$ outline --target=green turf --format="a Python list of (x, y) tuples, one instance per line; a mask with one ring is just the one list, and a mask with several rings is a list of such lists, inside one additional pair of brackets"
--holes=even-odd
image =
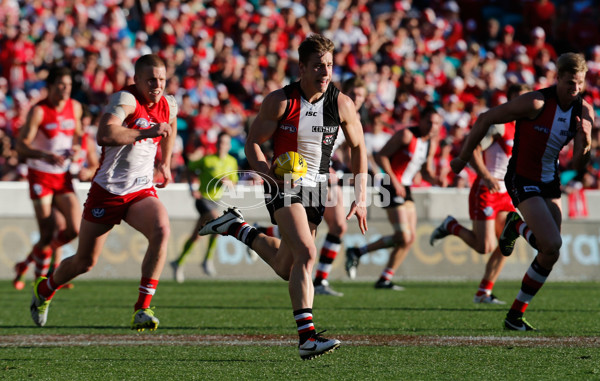
[[(34, 327), (29, 314), (30, 291), (14, 291), (7, 280), (0, 283), (0, 379), (98, 380), (147, 379), (163, 380), (224, 379), (263, 379), (448, 380), (492, 380), (496, 379), (537, 380), (547, 379), (600, 380), (600, 348), (564, 347), (464, 345), (460, 346), (380, 345), (343, 345), (337, 352), (302, 363), (291, 339), (295, 329), (286, 284), (282, 282), (193, 281), (180, 285), (167, 281), (162, 282), (153, 301), (156, 315), (162, 322), (157, 332), (136, 333), (128, 329), (134, 303), (137, 296), (137, 281), (76, 281), (74, 290), (60, 290), (51, 305), (47, 327)], [(314, 308), (316, 329), (328, 329), (327, 335), (390, 335), (562, 337), (581, 336), (593, 337), (600, 343), (600, 286), (596, 283), (554, 283), (549, 281), (535, 298), (526, 314), (528, 321), (541, 330), (532, 334), (502, 331), (502, 322), (508, 306), (474, 305), (471, 300), (477, 284), (473, 282), (407, 282), (405, 292), (374, 290), (371, 283), (349, 282), (334, 282), (333, 286), (346, 294), (343, 298), (316, 296)], [(105, 335), (114, 333), (134, 340), (140, 335), (285, 335), (281, 345), (153, 345), (24, 346), (12, 347), (1, 344), (4, 335), (33, 335), (33, 341), (44, 342), (44, 335), (68, 335), (73, 334)], [(519, 282), (499, 282), (494, 291), (500, 298), (511, 302), (519, 288)]]

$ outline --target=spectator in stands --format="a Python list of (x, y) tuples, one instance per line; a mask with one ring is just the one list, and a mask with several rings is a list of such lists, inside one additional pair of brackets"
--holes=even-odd
[(556, 60), (557, 56), (556, 52), (554, 48), (551, 44), (546, 41), (546, 33), (543, 28), (539, 27), (532, 28), (530, 43), (526, 45), (527, 55), (532, 63), (535, 59), (538, 53), (542, 49), (546, 49), (551, 56), (552, 60)]
[[(422, 2), (314, 2), (294, 1), (280, 7), (281, 2), (272, 1), (258, 5), (249, 1), (234, 5), (228, 1), (213, 2), (208, 6), (199, 1), (183, 2), (122, 3), (119, 7), (93, 2), (87, 5), (76, 4), (71, 11), (59, 2), (52, 8), (41, 7), (37, 1), (21, 1), (21, 12), (11, 13), (7, 4), (5, 22), (0, 23), (0, 75), (8, 80), (5, 113), (13, 114), (12, 93), (18, 90), (42, 89), (43, 81), (38, 77), (50, 64), (61, 63), (75, 71), (73, 96), (97, 112), (111, 93), (130, 81), (130, 70), (118, 63), (116, 49), (132, 61), (151, 50), (159, 52), (167, 62), (167, 75), (178, 77), (181, 89), (178, 99), (187, 92), (195, 105), (202, 99), (211, 109), (218, 106), (210, 93), (219, 84), (225, 84), (243, 105), (246, 116), (254, 115), (253, 100), (298, 78), (297, 47), (305, 36), (314, 32), (336, 35), (342, 47), (335, 54), (336, 71), (333, 79), (337, 84), (350, 75), (360, 74), (371, 87), (380, 75), (385, 76), (388, 67), (397, 75), (416, 78), (407, 93), (422, 105), (429, 99), (439, 104), (448, 91), (436, 82), (444, 74), (449, 80), (457, 76), (465, 81), (467, 93), (490, 106), (490, 94), (507, 88), (492, 79), (505, 76), (486, 67), (491, 61), (484, 53), (492, 51), (513, 70), (518, 64), (524, 43), (528, 43), (530, 52), (542, 40), (559, 43), (554, 50), (564, 51), (574, 46), (585, 52), (598, 40), (597, 11), (583, 4), (557, 3), (555, 12), (551, 10), (554, 2), (546, 0), (507, 3), (503, 7), (511, 12), (525, 14), (525, 22), (502, 26), (501, 40), (486, 38), (486, 24), (498, 26), (496, 21), (481, 19), (481, 2), (427, 2), (428, 10)], [(553, 72), (543, 63), (534, 74), (535, 87), (540, 87), (552, 82)], [(541, 35), (545, 38), (525, 39), (517, 31)], [(598, 92), (600, 83), (591, 82), (587, 93)], [(405, 118), (411, 114), (394, 101), (393, 108), (401, 109)], [(529, 66), (536, 64), (537, 52), (529, 57)], [(549, 48), (542, 44), (550, 53), (550, 63), (555, 63), (556, 57)], [(204, 78), (195, 91), (199, 72)]]

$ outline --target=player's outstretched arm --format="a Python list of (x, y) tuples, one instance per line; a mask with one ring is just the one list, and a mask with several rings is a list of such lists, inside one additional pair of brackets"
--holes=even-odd
[(523, 118), (534, 118), (542, 108), (544, 104), (544, 99), (542, 94), (537, 91), (526, 93), (508, 102), (495, 107), (479, 115), (464, 143), (459, 156), (452, 160), (450, 164), (452, 169), (455, 173), (459, 173), (466, 165), (470, 161), (472, 153), (486, 135), (490, 127), (495, 124), (502, 124)]
[(343, 131), (348, 145), (350, 149), (351, 161), (351, 168), (354, 175), (355, 199), (347, 216), (347, 221), (355, 214), (361, 231), (364, 235), (368, 229), (367, 222), (366, 197), (367, 177), (367, 155), (362, 126), (356, 112), (355, 105), (349, 97), (341, 93), (338, 97), (338, 108), (340, 113), (341, 125)]

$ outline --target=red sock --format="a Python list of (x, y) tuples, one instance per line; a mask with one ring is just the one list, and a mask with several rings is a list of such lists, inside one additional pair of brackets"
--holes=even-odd
[(475, 296), (490, 295), (493, 288), (494, 283), (488, 280), (484, 279), (482, 279), (477, 292)]
[(36, 246), (34, 246), (32, 256), (35, 261), (35, 277), (37, 278), (41, 276), (45, 276), (48, 272), (50, 265), (52, 253), (52, 249), (50, 248), (43, 250)]
[(446, 228), (449, 233), (453, 235), (458, 236), (461, 229), (463, 229), (462, 225), (456, 220), (449, 221)]
[(134, 307), (134, 311), (141, 309), (146, 309), (150, 307), (151, 300), (156, 290), (159, 280), (143, 277), (142, 276), (139, 288), (139, 293), (138, 300)]
[(72, 240), (66, 237), (66, 231), (64, 230), (60, 231), (57, 235), (52, 241), (50, 245), (53, 250), (64, 245)]
[(38, 290), (37, 288), (38, 295), (43, 297), (47, 300), (51, 300), (55, 293), (55, 292), (61, 287), (54, 282), (53, 273), (47, 280), (43, 281), (38, 285)]
[(394, 270), (390, 268), (385, 268), (381, 274), (380, 277), (381, 280), (389, 281), (393, 278), (394, 274)]

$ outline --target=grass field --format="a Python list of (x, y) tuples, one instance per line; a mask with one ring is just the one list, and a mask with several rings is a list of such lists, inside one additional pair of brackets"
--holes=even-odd
[[(129, 329), (133, 303), (137, 296), (137, 281), (90, 281), (76, 281), (74, 289), (60, 291), (52, 303), (46, 328), (35, 327), (29, 315), (30, 291), (14, 291), (7, 280), (0, 283), (0, 380), (116, 380), (139, 379), (168, 380), (237, 380), (241, 379), (342, 380), (600, 380), (600, 288), (598, 283), (547, 283), (534, 300), (526, 315), (539, 332), (520, 333), (504, 331), (501, 326), (508, 306), (474, 305), (471, 300), (477, 285), (473, 282), (407, 282), (405, 292), (374, 290), (371, 283), (337, 282), (332, 285), (346, 295), (341, 298), (319, 296), (315, 298), (314, 312), (316, 328), (329, 330), (325, 335), (342, 339), (342, 347), (333, 353), (303, 363), (298, 356), (295, 328), (286, 285), (282, 282), (192, 281), (179, 285), (170, 281), (162, 281), (152, 302), (161, 324), (156, 332), (137, 333)], [(494, 291), (500, 298), (511, 302), (519, 288), (519, 282), (499, 282)]]

